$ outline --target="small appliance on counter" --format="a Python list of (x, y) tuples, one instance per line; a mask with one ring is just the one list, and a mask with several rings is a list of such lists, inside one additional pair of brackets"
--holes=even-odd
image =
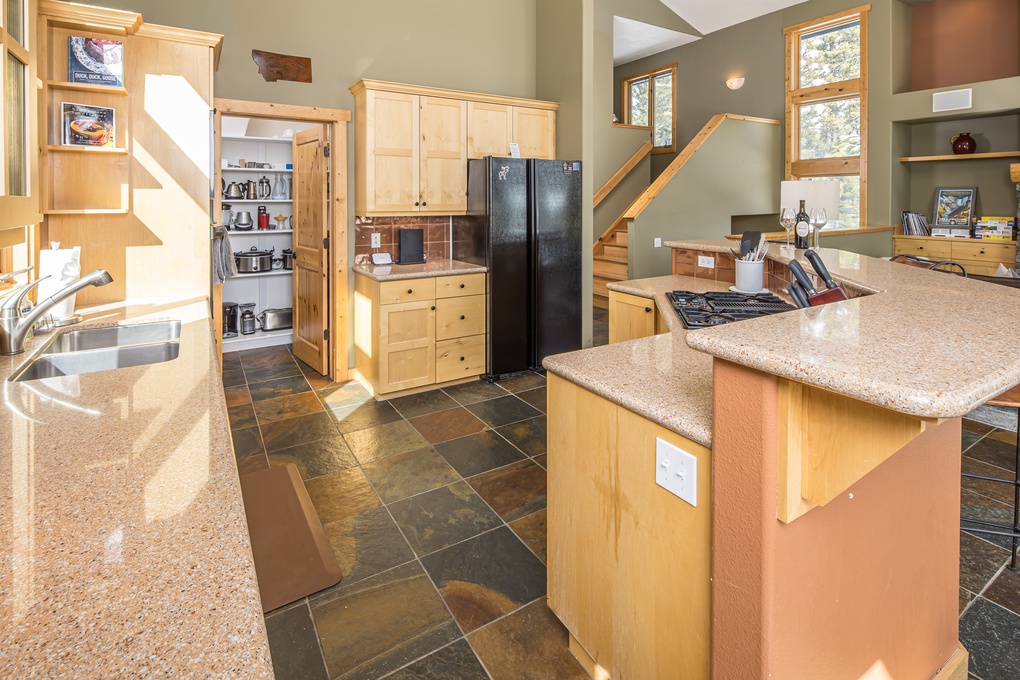
[(281, 308), (279, 309), (267, 309), (256, 316), (262, 331), (270, 331), (292, 329), (292, 308)]
[(425, 262), (424, 253), (424, 229), (402, 229), (398, 230), (398, 264), (420, 264)]
[(223, 302), (223, 338), (233, 338), (238, 336), (238, 315), (239, 313), (238, 304), (233, 302)]
[(239, 321), (241, 334), (246, 335), (250, 335), (255, 333), (257, 329), (256, 327), (257, 321), (253, 310), (257, 303), (242, 303), (239, 305), (240, 311), (240, 317)]

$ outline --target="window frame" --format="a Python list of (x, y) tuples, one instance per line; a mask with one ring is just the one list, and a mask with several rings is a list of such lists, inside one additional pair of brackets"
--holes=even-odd
[[(0, 180), (0, 230), (14, 229), (31, 226), (41, 222), (42, 218), (39, 208), (38, 146), (37, 141), (38, 120), (36, 103), (38, 83), (37, 68), (38, 55), (37, 42), (37, 0), (23, 0), (25, 19), (23, 46), (8, 33), (7, 4), (6, 0), (0, 5), (0, 92), (3, 96), (3, 105), (0, 109)], [(7, 138), (7, 67), (8, 53), (25, 65), (25, 167), (27, 190), (25, 196), (9, 196), (9, 178), (7, 170), (7, 154), (10, 148)], [(0, 235), (0, 241), (8, 240)]]
[[(814, 177), (835, 177), (858, 176), (860, 181), (859, 228), (866, 227), (868, 220), (867, 182), (868, 132), (868, 14), (872, 5), (866, 4), (789, 27), (784, 29), (786, 44), (786, 89), (785, 106), (786, 144), (785, 177), (788, 181)], [(800, 107), (856, 98), (860, 100), (860, 155), (856, 156), (800, 159)], [(854, 22), (860, 23), (860, 70), (857, 78), (808, 87), (800, 87), (800, 55), (801, 37)]]
[[(621, 87), (620, 94), (621, 102), (622, 120), (624, 124), (631, 125), (630, 96), (630, 87), (633, 82), (647, 78), (649, 83), (649, 101), (654, 103), (654, 77), (669, 73), (672, 81), (671, 112), (671, 144), (667, 146), (653, 146), (651, 154), (676, 153), (677, 145), (676, 99), (677, 95), (677, 73), (678, 61), (674, 63), (622, 77), (620, 78)], [(649, 106), (650, 124), (653, 143), (655, 126), (654, 119), (654, 106)]]

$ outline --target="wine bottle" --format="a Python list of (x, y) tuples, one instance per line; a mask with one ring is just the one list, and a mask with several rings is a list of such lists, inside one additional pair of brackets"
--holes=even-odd
[(810, 218), (805, 209), (805, 200), (801, 199), (800, 204), (799, 211), (796, 216), (795, 231), (795, 249), (807, 249), (810, 244), (809, 240), (810, 230)]

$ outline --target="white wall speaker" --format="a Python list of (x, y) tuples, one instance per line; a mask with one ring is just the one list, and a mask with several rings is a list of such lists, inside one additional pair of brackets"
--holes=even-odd
[(972, 108), (972, 88), (968, 88), (958, 90), (933, 93), (932, 98), (932, 112), (938, 112), (966, 109)]

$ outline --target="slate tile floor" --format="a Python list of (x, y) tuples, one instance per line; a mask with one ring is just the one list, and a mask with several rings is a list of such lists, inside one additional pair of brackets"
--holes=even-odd
[[(545, 377), (536, 373), (495, 384), (475, 382), (377, 404), (357, 383), (333, 384), (296, 360), (283, 347), (224, 355), (223, 368), (239, 474), (289, 462), (298, 466), (344, 574), (341, 584), (269, 613), (265, 619), (278, 680), (320, 679), (473, 680), (587, 678), (566, 649), (566, 632), (545, 605), (546, 516)], [(977, 680), (1020, 679), (1020, 574), (1005, 569), (1009, 556), (1005, 539), (961, 532), (960, 639), (970, 652), (970, 677)], [(963, 468), (1006, 478), (1012, 475), (1015, 434), (964, 420)], [(971, 517), (1009, 519), (1008, 487), (967, 479), (962, 492), (962, 513)]]
[(332, 384), (293, 358), (283, 347), (223, 355), (228, 409), (240, 473), (293, 462), (299, 470), (345, 578), (338, 585), (269, 613), (265, 618), (278, 680), (315, 679), (486, 680), (490, 679), (585, 680), (585, 674), (567, 650), (567, 633), (545, 605), (546, 569), (545, 376), (534, 372), (492, 385), (481, 381), (378, 403), (357, 383)]

